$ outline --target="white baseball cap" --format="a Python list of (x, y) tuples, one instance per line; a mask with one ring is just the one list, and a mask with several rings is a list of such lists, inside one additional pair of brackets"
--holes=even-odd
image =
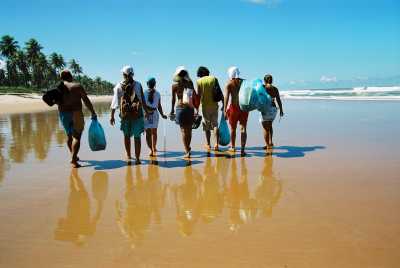
[(228, 71), (228, 75), (229, 79), (240, 78), (240, 72), (238, 67), (234, 66), (233, 66), (229, 68)]
[(134, 73), (134, 71), (132, 67), (128, 65), (126, 66), (124, 66), (121, 70), (122, 73), (128, 75), (133, 75)]

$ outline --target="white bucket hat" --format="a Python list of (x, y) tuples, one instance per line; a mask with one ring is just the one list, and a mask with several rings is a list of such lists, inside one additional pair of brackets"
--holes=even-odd
[(229, 68), (228, 71), (228, 75), (229, 79), (240, 78), (240, 72), (238, 67), (234, 66), (233, 66)]
[(132, 67), (128, 65), (126, 66), (124, 66), (121, 70), (122, 73), (128, 75), (133, 75), (134, 73), (134, 71)]

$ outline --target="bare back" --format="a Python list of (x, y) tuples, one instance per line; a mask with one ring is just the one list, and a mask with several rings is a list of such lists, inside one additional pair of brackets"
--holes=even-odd
[(239, 92), (241, 84), (243, 80), (241, 79), (234, 79), (230, 81), (229, 82), (227, 85), (227, 95), (228, 93), (231, 97), (231, 104), (234, 105), (239, 106)]
[(78, 111), (82, 110), (82, 101), (81, 103), (82, 95), (82, 88), (80, 84), (79, 83), (65, 82), (64, 81), (65, 88), (64, 86), (63, 97), (62, 103), (59, 106), (59, 110), (62, 111)]

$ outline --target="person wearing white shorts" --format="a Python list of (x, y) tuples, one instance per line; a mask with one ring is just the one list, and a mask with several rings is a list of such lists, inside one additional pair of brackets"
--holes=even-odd
[(159, 112), (163, 118), (167, 120), (167, 116), (163, 112), (161, 102), (161, 97), (160, 93), (156, 90), (155, 85), (156, 87), (156, 82), (155, 78), (149, 78), (147, 81), (148, 89), (144, 93), (144, 97), (146, 104), (150, 111), (144, 120), (144, 126), (146, 133), (146, 141), (149, 148), (151, 150), (149, 155), (152, 157), (156, 156), (157, 132), (158, 125), (159, 121)]

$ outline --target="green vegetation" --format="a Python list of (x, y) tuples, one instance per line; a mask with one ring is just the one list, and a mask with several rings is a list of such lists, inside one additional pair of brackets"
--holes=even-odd
[(47, 57), (42, 51), (43, 47), (33, 38), (27, 41), (24, 48), (20, 48), (18, 43), (12, 36), (4, 35), (0, 41), (0, 54), (4, 60), (5, 64), (4, 68), (0, 68), (0, 93), (26, 93), (41, 92), (55, 86), (59, 81), (59, 74), (64, 68), (68, 67), (74, 76), (76, 81), (81, 83), (89, 94), (104, 95), (108, 95), (112, 94), (113, 84), (98, 77), (93, 79), (84, 74), (82, 68), (75, 59), (71, 59), (67, 64), (61, 54), (52, 53)]

